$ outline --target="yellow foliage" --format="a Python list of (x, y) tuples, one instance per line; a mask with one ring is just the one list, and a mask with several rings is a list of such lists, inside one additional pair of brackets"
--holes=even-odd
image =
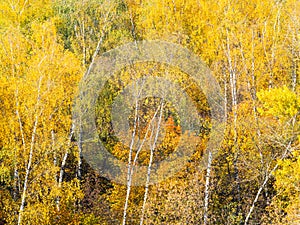
[(257, 110), (263, 115), (273, 116), (278, 117), (281, 119), (288, 119), (294, 116), (299, 112), (300, 108), (300, 100), (299, 96), (297, 96), (295, 92), (293, 92), (290, 90), (285, 86), (281, 88), (276, 88), (269, 90), (263, 90), (258, 93), (257, 94), (258, 98), (262, 103), (262, 107)]

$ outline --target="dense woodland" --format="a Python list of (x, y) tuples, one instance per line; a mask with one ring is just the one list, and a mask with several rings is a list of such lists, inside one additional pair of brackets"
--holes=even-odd
[[(284, 224), (293, 225), (300, 224), (300, 72), (300, 1), (296, 0), (152, 0), (148, 1), (136, 0), (1, 0), (0, 7), (0, 224), (206, 224)], [(186, 88), (187, 93), (198, 103), (197, 108), (201, 113), (203, 125), (199, 132), (200, 140), (188, 164), (173, 176), (155, 184), (142, 186), (119, 184), (106, 178), (86, 161), (82, 154), (82, 147), (72, 120), (73, 97), (78, 93), (78, 84), (94, 60), (100, 55), (123, 44), (141, 40), (161, 40), (181, 45), (193, 52), (205, 62), (220, 85), (224, 101), (226, 125), (224, 138), (217, 152), (207, 166), (199, 168), (199, 164), (206, 150), (205, 145), (210, 134), (210, 110), (203, 95), (194, 85), (187, 75), (173, 68), (151, 63), (123, 69), (120, 76), (125, 81), (129, 74), (152, 70), (152, 76), (165, 76), (166, 72), (181, 86)], [(166, 103), (164, 109), (159, 99), (149, 98), (139, 102), (140, 110), (132, 110), (129, 129), (133, 129), (137, 114), (140, 122), (137, 128), (137, 135), (153, 138), (154, 132), (147, 134), (146, 128), (149, 123), (158, 130), (158, 121), (164, 128), (164, 136), (156, 148), (154, 144), (142, 151), (138, 158), (140, 164), (149, 165), (149, 155), (160, 161), (175, 149), (182, 134), (179, 119), (175, 109)], [(129, 149), (112, 136), (109, 106), (122, 88), (119, 83), (112, 80), (106, 86), (106, 92), (99, 93), (99, 99), (108, 99), (97, 106), (97, 125), (99, 136), (111, 153), (121, 160), (127, 161)]]

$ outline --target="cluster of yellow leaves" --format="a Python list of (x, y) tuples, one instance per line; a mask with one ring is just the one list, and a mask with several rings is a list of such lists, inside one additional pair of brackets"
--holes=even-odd
[(259, 108), (258, 110), (262, 115), (279, 117), (281, 119), (285, 119), (293, 117), (299, 112), (300, 108), (300, 97), (294, 92), (293, 92), (285, 86), (281, 88), (276, 88), (269, 90), (263, 90), (258, 93), (257, 94), (258, 99), (262, 102), (263, 102), (263, 108)]
[(4, 0), (0, 2), (0, 14), (1, 12), (0, 21), (0, 30), (6, 27), (15, 26), (25, 25), (25, 24), (35, 20), (37, 21), (41, 21), (50, 16), (53, 15), (52, 6), (52, 1), (50, 0)]

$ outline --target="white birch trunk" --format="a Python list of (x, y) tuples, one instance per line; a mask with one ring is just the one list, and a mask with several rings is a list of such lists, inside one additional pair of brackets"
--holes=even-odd
[(208, 154), (208, 159), (206, 175), (205, 189), (204, 194), (204, 215), (203, 224), (206, 225), (208, 224), (208, 217), (209, 199), (209, 191), (210, 181), (211, 171), (212, 157), (212, 153), (210, 150)]
[(230, 43), (229, 35), (227, 29), (226, 31), (227, 35), (226, 42), (227, 42), (226, 47), (226, 54), (229, 66), (230, 82), (232, 102), (233, 119), (234, 145), (234, 149), (235, 149), (233, 162), (234, 168), (234, 178), (236, 182), (237, 200), (236, 216), (238, 216), (240, 209), (240, 204), (241, 200), (240, 193), (240, 184), (238, 167), (238, 163), (239, 149), (238, 143), (237, 122), (237, 117), (238, 119), (237, 110), (237, 81), (236, 70), (235, 65), (233, 65), (231, 54)]
[[(257, 202), (259, 197), (265, 186), (269, 180), (272, 176), (273, 174), (277, 169), (279, 165), (279, 163), (276, 163), (276, 164), (273, 168), (266, 176), (257, 193), (248, 212), (245, 220), (244, 225), (247, 225), (252, 214), (254, 210), (256, 202)], [(287, 157), (289, 152), (290, 152), (291, 146), (291, 141), (290, 141), (283, 154), (280, 159), (280, 161), (286, 158)]]
[[(26, 194), (28, 186), (28, 181), (31, 169), (32, 162), (33, 158), (34, 149), (36, 133), (40, 114), (42, 113), (42, 109), (40, 112), (36, 112), (36, 116), (35, 119), (32, 133), (31, 138), (31, 142), (27, 167), (26, 169), (24, 182), (22, 195), (21, 198), (21, 203), (19, 211), (18, 219), (18, 223), (16, 224), (20, 225), (22, 220), (22, 214), (24, 210), (26, 199)], [(41, 82), (43, 77), (41, 77), (39, 81), (38, 94), (36, 107), (39, 108), (40, 96), (40, 88)]]
[[(150, 144), (149, 142), (150, 150), (150, 157), (147, 172), (147, 177), (145, 186), (145, 190), (143, 202), (142, 209), (142, 213), (140, 221), (140, 225), (142, 225), (144, 220), (145, 208), (146, 205), (149, 188), (151, 172), (152, 162), (153, 164), (153, 158), (154, 152), (158, 138), (160, 130), (161, 123), (163, 110), (163, 98), (161, 101), (160, 109), (160, 113), (155, 136), (153, 144), (151, 144), (152, 137), (153, 133), (153, 129), (151, 129)], [(153, 115), (155, 116), (153, 118), (152, 117), (153, 121), (156, 115)]]

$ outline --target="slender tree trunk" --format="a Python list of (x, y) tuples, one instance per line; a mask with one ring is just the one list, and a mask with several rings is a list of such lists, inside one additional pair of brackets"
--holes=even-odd
[[(26, 169), (24, 182), (22, 195), (21, 198), (21, 203), (19, 211), (18, 221), (18, 225), (20, 225), (22, 220), (22, 214), (24, 210), (26, 199), (26, 194), (28, 186), (29, 178), (29, 174), (30, 174), (33, 157), (34, 150), (35, 140), (37, 129), (39, 118), (39, 117), (42, 112), (42, 109), (40, 112), (36, 112), (36, 116), (35, 119), (32, 133), (31, 138), (31, 143), (30, 147), (29, 156), (27, 167)], [(42, 76), (39, 81), (38, 93), (37, 102), (36, 106), (39, 106), (40, 98), (40, 87), (42, 79)]]
[(209, 199), (209, 191), (210, 181), (211, 173), (212, 157), (212, 153), (213, 152), (209, 151), (208, 156), (208, 161), (206, 175), (205, 189), (204, 194), (204, 213), (203, 224), (206, 225), (208, 224), (208, 217)]
[[(77, 173), (77, 177), (80, 181), (82, 177), (82, 158), (83, 160), (82, 151), (82, 126), (80, 121), (79, 133), (78, 142), (77, 140), (78, 152), (78, 160)], [(66, 151), (65, 155), (67, 158), (68, 153)], [(81, 119), (80, 120), (81, 122)]]
[(222, 70), (224, 82), (224, 109), (225, 121), (227, 122), (228, 117), (227, 113), (228, 115), (228, 109), (227, 111), (228, 103), (228, 91), (227, 82), (227, 78), (226, 74), (227, 75), (225, 66), (222, 66)]
[[(136, 136), (136, 131), (138, 124), (137, 125), (138, 117), (138, 99), (139, 95), (138, 93), (136, 94), (135, 99), (135, 111), (134, 124), (134, 128), (132, 134), (130, 146), (129, 151), (128, 162), (127, 181), (127, 189), (124, 207), (123, 214), (123, 220), (122, 224), (124, 225), (126, 224), (127, 214), (128, 205), (131, 188), (132, 176), (132, 153), (134, 144), (135, 134)], [(138, 92), (138, 83), (137, 85), (137, 92)]]
[(297, 57), (295, 48), (297, 41), (295, 37), (295, 33), (293, 36), (293, 37), (291, 49), (291, 53), (292, 57), (291, 62), (292, 60), (291, 71), (292, 89), (295, 93), (296, 90), (297, 82), (297, 74), (298, 70), (297, 65)]
[[(90, 73), (93, 67), (95, 60), (98, 55), (100, 51), (101, 46), (104, 40), (106, 33), (107, 22), (109, 19), (111, 11), (111, 8), (106, 14), (104, 20), (104, 25), (102, 30), (101, 35), (97, 43), (97, 45), (95, 50), (93, 54), (91, 62), (86, 72), (85, 73), (83, 78), (86, 78)], [(82, 152), (82, 127), (81, 118), (80, 116), (79, 121), (79, 139), (77, 143), (78, 147), (78, 157), (77, 172), (77, 176), (79, 180), (82, 178), (82, 157), (83, 159)], [(83, 43), (83, 62), (85, 65), (86, 61), (86, 47), (85, 38), (84, 38)], [(83, 22), (83, 28), (84, 26), (84, 20)], [(84, 34), (83, 33), (83, 38), (84, 36)]]
[(296, 91), (297, 81), (297, 68), (296, 57), (293, 57), (292, 62), (292, 89), (294, 93)]
[[(260, 195), (264, 188), (267, 183), (277, 169), (279, 165), (279, 162), (287, 158), (287, 157), (292, 150), (291, 148), (292, 142), (292, 140), (290, 140), (285, 148), (285, 149), (283, 153), (279, 159), (277, 159), (277, 163), (275, 165), (272, 170), (267, 173), (264, 180), (261, 185), (256, 195), (255, 199), (254, 199), (250, 208), (248, 212), (245, 220), (244, 225), (247, 225), (252, 214), (254, 210), (256, 204)], [(293, 132), (293, 135), (291, 136), (295, 136), (296, 135), (294, 131), (296, 122), (297, 122), (297, 115), (296, 115), (292, 118), (292, 122), (291, 124)]]
[(19, 177), (17, 167), (15, 164), (14, 173), (14, 184), (13, 193), (13, 197), (14, 201), (16, 201), (18, 196), (19, 191), (18, 187)]
[[(69, 153), (69, 149), (71, 146), (72, 137), (73, 137), (75, 130), (74, 124), (72, 124), (72, 126), (69, 137), (68, 138), (68, 144), (65, 152), (62, 159), (61, 163), (59, 176), (58, 181), (58, 187), (61, 188), (63, 180), (64, 172), (65, 167)], [(59, 212), (60, 209), (60, 199), (58, 196), (56, 199), (56, 205)]]
[(134, 173), (134, 168), (137, 162), (139, 154), (141, 151), (143, 147), (147, 137), (148, 133), (153, 122), (159, 110), (159, 108), (157, 108), (157, 109), (150, 121), (143, 139), (141, 143), (138, 147), (136, 154), (133, 161), (129, 159), (132, 159), (132, 154), (134, 141), (136, 134), (136, 129), (138, 125), (138, 100), (141, 93), (144, 82), (143, 82), (139, 91), (138, 92), (136, 99), (136, 104), (135, 115), (134, 128), (131, 141), (129, 154), (128, 164), (129, 164), (128, 168), (127, 179), (127, 190), (123, 214), (123, 220), (122, 224), (125, 225), (126, 223), (127, 215), (128, 203), (131, 189), (133, 173)]
[[(267, 183), (272, 176), (273, 174), (277, 169), (279, 165), (279, 163), (277, 163), (273, 168), (266, 176), (257, 193), (248, 212), (245, 220), (244, 225), (247, 225), (252, 214), (254, 210), (256, 204), (260, 195), (264, 188)], [(291, 146), (291, 141), (290, 141), (283, 154), (280, 159), (280, 161), (286, 158), (290, 150)]]
[[(55, 150), (55, 134), (53, 129), (51, 129), (51, 142), (52, 140), (51, 146), (53, 153), (53, 162), (55, 168), (57, 165), (57, 156)], [(56, 199), (56, 207), (58, 211), (60, 210), (59, 205), (59, 200), (57, 196)], [(55, 173), (54, 178), (57, 183), (58, 181), (58, 177), (57, 173)], [(51, 116), (50, 119), (51, 121)]]
[[(152, 137), (153, 133), (153, 128), (151, 129), (150, 144), (149, 142), (150, 150), (150, 156), (147, 173), (147, 177), (145, 186), (145, 190), (143, 203), (142, 208), (142, 213), (140, 221), (140, 225), (142, 225), (144, 220), (145, 208), (146, 205), (149, 188), (151, 172), (152, 165), (154, 152), (158, 138), (160, 130), (162, 116), (163, 110), (163, 98), (161, 101), (160, 109), (160, 113), (158, 122), (156, 130), (155, 138), (154, 139), (153, 144), (151, 144)], [(154, 120), (155, 116), (155, 114), (153, 118)]]
[(238, 216), (240, 212), (241, 197), (240, 194), (240, 182), (238, 166), (239, 149), (238, 142), (237, 121), (238, 117), (237, 112), (237, 82), (236, 69), (234, 64), (233, 66), (232, 55), (231, 57), (230, 41), (228, 32), (226, 29), (227, 36), (226, 43), (227, 41), (226, 48), (226, 54), (228, 62), (229, 68), (230, 81), (231, 93), (232, 103), (233, 119), (234, 147), (234, 157), (233, 161), (234, 171), (234, 177), (236, 184), (236, 201), (237, 205), (235, 215)]

